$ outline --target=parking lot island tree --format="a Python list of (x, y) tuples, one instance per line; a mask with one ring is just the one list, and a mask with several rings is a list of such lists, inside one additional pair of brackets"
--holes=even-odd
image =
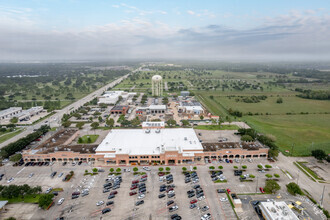
[(196, 165), (195, 167), (194, 165), (193, 170), (195, 170), (196, 172), (197, 168)]
[(260, 169), (263, 169), (263, 166), (260, 164), (256, 166)]
[(275, 179), (276, 178), (280, 178), (280, 175), (278, 174), (274, 174)]
[(265, 168), (269, 169), (273, 167), (272, 166), (267, 164), (266, 166), (265, 164)]
[(134, 172), (137, 172), (138, 170), (137, 166), (136, 168), (135, 166), (133, 169)]
[(121, 168), (117, 168), (116, 171), (118, 173), (122, 172), (121, 171)]
[(164, 168), (161, 167), (157, 170), (159, 170), (159, 172), (163, 172)]
[(238, 169), (238, 166), (233, 166), (234, 169)]
[(243, 170), (247, 169), (247, 166), (245, 165), (240, 166), (243, 168), (241, 169), (245, 169)]
[(270, 174), (265, 174), (265, 176), (269, 179), (273, 178), (272, 177), (272, 175)]
[(222, 170), (223, 168), (223, 166), (218, 166), (218, 169)]
[(110, 168), (109, 172), (110, 171), (112, 174), (114, 172), (114, 168)]
[(182, 167), (182, 171), (185, 172), (187, 171), (187, 168), (186, 167)]
[(168, 172), (172, 169), (170, 167), (166, 167), (166, 171)]
[(44, 208), (42, 209), (47, 209), (51, 204), (53, 201), (54, 194), (44, 194), (40, 195), (38, 203), (39, 207)]
[(92, 169), (93, 173), (97, 173), (98, 171), (98, 169), (96, 168), (94, 168)]
[(280, 186), (275, 180), (268, 180), (265, 185), (264, 190), (266, 193), (270, 193), (274, 194), (275, 193), (282, 188)]
[(209, 168), (210, 170), (214, 170), (216, 168), (214, 166), (210, 166)]

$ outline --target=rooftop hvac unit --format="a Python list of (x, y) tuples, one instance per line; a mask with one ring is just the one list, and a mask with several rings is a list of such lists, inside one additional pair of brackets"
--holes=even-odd
[(187, 140), (187, 137), (184, 137), (184, 140)]

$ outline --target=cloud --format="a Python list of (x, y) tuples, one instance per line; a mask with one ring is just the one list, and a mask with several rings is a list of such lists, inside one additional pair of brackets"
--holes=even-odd
[(114, 5), (111, 7), (118, 8), (124, 8), (129, 9), (124, 11), (127, 13), (136, 13), (141, 16), (143, 16), (153, 14), (159, 14), (166, 15), (167, 13), (166, 11), (158, 10), (143, 10), (135, 6), (129, 5), (125, 3), (121, 3), (120, 5)]
[(324, 14), (299, 12), (293, 11), (288, 14), (275, 17), (268, 17), (260, 18), (262, 24), (252, 28), (238, 29), (222, 25), (218, 22), (204, 26), (188, 28), (173, 27), (161, 22), (142, 18), (125, 19), (117, 23), (110, 23), (106, 25), (88, 27), (80, 30), (64, 31), (49, 31), (27, 28), (31, 26), (28, 21), (24, 29), (17, 25), (13, 28), (0, 22), (0, 60), (73, 60), (82, 59), (86, 60), (142, 58), (146, 59), (155, 58), (217, 59), (266, 59), (273, 60), (330, 59), (330, 15)]

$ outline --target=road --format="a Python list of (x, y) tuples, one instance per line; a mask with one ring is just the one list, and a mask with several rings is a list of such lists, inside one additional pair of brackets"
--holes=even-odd
[(96, 97), (102, 95), (103, 92), (119, 83), (123, 80), (127, 78), (129, 74), (127, 74), (106, 85), (88, 95), (73, 103), (56, 112), (57, 113), (48, 118), (41, 121), (36, 124), (26, 127), (26, 130), (10, 139), (0, 144), (0, 149), (9, 144), (19, 139), (24, 137), (33, 132), (34, 129), (37, 129), (46, 124), (52, 127), (56, 127), (60, 126), (62, 117), (64, 114), (68, 114), (72, 111), (77, 109), (85, 103), (90, 101)]

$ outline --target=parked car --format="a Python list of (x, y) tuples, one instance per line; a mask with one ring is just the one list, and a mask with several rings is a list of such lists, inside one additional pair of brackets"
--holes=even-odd
[(63, 176), (64, 173), (63, 172), (58, 175), (59, 178)]
[(109, 194), (108, 199), (112, 199), (115, 198), (115, 195), (110, 195)]
[(29, 176), (29, 178), (33, 177), (34, 173), (30, 173)]
[(64, 202), (64, 198), (60, 198), (62, 199), (59, 199), (57, 204), (60, 205)]
[(79, 195), (72, 195), (72, 199), (75, 199), (79, 197)]
[(263, 188), (261, 186), (259, 189), (261, 193), (265, 193)]
[(104, 214), (111, 211), (111, 209), (110, 208), (106, 208), (102, 210), (102, 214)]
[(114, 201), (108, 201), (106, 204), (106, 206), (108, 206), (114, 204)]
[(144, 204), (144, 200), (139, 200), (141, 201), (138, 201), (134, 204), (137, 206), (142, 205), (140, 204)]
[(173, 202), (175, 201), (171, 200), (167, 202), (167, 206), (168, 206), (175, 203)]
[(129, 195), (132, 196), (137, 194), (137, 192), (135, 191), (131, 192), (130, 191)]
[(190, 204), (193, 204), (197, 202), (197, 201), (198, 200), (194, 199), (190, 201)]
[(231, 191), (231, 190), (228, 188), (227, 191), (229, 195)]
[(172, 212), (178, 210), (178, 206), (176, 205), (173, 206), (169, 208), (169, 212)]
[(104, 204), (104, 201), (98, 201), (96, 204), (96, 206), (99, 206)]
[(166, 197), (165, 196), (165, 194), (161, 194), (157, 197), (160, 198)]

